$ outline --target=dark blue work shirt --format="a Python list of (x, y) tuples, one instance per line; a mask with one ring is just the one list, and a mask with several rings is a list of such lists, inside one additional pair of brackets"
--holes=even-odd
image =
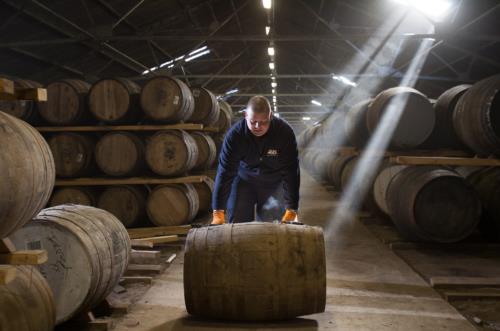
[(299, 195), (300, 175), (297, 146), (295, 135), (288, 123), (283, 120), (273, 116), (268, 130), (264, 136), (258, 137), (253, 134), (247, 126), (245, 119), (241, 120), (233, 125), (226, 134), (219, 158), (219, 163), (212, 200), (212, 209), (217, 210), (225, 210), (230, 193), (233, 180), (237, 176), (248, 182), (258, 185), (274, 186), (283, 182), (285, 208), (294, 209), (298, 208)]

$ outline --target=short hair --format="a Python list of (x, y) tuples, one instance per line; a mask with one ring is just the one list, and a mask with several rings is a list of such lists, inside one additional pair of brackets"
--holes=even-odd
[(271, 113), (271, 106), (269, 100), (265, 97), (261, 95), (258, 95), (251, 97), (247, 104), (246, 110), (247, 109), (251, 108), (254, 113), (265, 114), (267, 114)]

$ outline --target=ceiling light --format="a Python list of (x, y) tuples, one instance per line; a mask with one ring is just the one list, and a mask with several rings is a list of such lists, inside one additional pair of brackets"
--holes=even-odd
[(311, 117), (302, 117), (302, 120), (307, 121), (311, 120)]
[(270, 62), (269, 64), (269, 68), (272, 70), (276, 69), (275, 68), (275, 66), (274, 62)]
[(355, 87), (357, 86), (357, 83), (354, 82), (343, 76), (334, 75), (333, 74), (332, 79), (337, 80), (347, 85), (349, 85)]
[(311, 100), (311, 103), (317, 106), (322, 106), (322, 105), (319, 101), (315, 100)]
[(185, 62), (188, 62), (194, 59), (210, 53), (210, 50), (205, 50), (205, 51), (198, 53), (185, 59)]
[(142, 73), (142, 75), (144, 75), (150, 72), (149, 69), (148, 70), (144, 70)]
[(266, 26), (265, 29), (266, 35), (269, 35), (270, 30), (270, 26)]
[(169, 65), (167, 68), (169, 68), (169, 69), (174, 67), (174, 64)]
[(189, 56), (195, 54), (204, 50), (207, 49), (207, 46), (204, 46), (200, 48), (194, 50), (188, 54)]
[(236, 93), (240, 90), (236, 88), (231, 90), (230, 90), (226, 92), (225, 91), (225, 95), (228, 95)]
[(171, 60), (166, 62), (165, 62), (161, 64), (160, 65), (159, 67), (161, 68), (165, 66), (173, 63), (173, 60)]
[[(176, 61), (182, 60), (185, 56), (186, 55), (182, 55), (182, 56), (175, 58), (175, 62)], [(191, 56), (191, 53), (190, 54)]]
[(262, 0), (262, 4), (265, 9), (270, 9), (272, 5), (272, 0)]
[(269, 56), (273, 56), (275, 55), (275, 51), (274, 47), (269, 47), (268, 50), (268, 54)]
[(274, 116), (279, 118), (280, 116), (280, 114), (276, 112), (277, 110), (275, 106), (274, 110), (275, 114), (274, 112)]
[(272, 94), (275, 94), (276, 92), (276, 90), (274, 89), (272, 89)]
[(275, 88), (276, 86), (277, 88), (277, 83), (276, 82), (272, 82), (271, 85), (271, 87)]
[(405, 5), (410, 6), (420, 11), (435, 20), (438, 20), (443, 18), (449, 10), (452, 4), (449, 0), (391, 0)]

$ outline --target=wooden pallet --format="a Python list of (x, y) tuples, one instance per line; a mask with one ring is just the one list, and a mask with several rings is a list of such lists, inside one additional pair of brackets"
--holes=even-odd
[(55, 186), (96, 186), (119, 185), (152, 185), (169, 184), (192, 183), (199, 183), (205, 181), (207, 177), (199, 175), (201, 176), (190, 176), (171, 178), (136, 177), (130, 178), (83, 178), (61, 179), (57, 179), (55, 182)]
[(0, 78), (0, 100), (10, 101), (17, 100), (32, 100), (42, 102), (47, 101), (47, 93), (46, 89), (42, 88), (16, 88), (13, 81), (5, 78)]
[(5, 238), (0, 240), (0, 285), (4, 285), (14, 280), (16, 276), (16, 272), (15, 265), (39, 265), (44, 263), (48, 260), (48, 256), (46, 250), (17, 250), (13, 244), (9, 239)]
[(110, 126), (106, 125), (70, 126), (44, 126), (34, 127), (40, 132), (48, 133), (55, 132), (99, 132), (122, 131), (150, 131), (173, 130), (199, 131), (214, 132), (218, 132), (218, 129), (213, 127), (206, 127), (202, 124), (188, 123), (179, 123), (181, 124), (161, 125), (124, 125)]

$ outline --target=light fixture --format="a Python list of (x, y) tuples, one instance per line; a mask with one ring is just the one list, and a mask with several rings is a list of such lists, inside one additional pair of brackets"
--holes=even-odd
[(357, 83), (354, 82), (343, 76), (339, 76), (334, 74), (332, 77), (332, 79), (337, 80), (347, 85), (349, 85), (355, 87), (357, 86)]
[[(182, 60), (185, 56), (186, 55), (181, 55), (183, 56), (180, 56), (176, 58), (175, 57), (175, 61), (177, 61)], [(206, 49), (206, 46), (205, 47)], [(191, 56), (191, 53), (190, 54)]]
[(272, 88), (276, 88), (277, 87), (277, 83), (276, 82), (272, 82), (271, 85)]
[(262, 4), (265, 9), (270, 9), (272, 5), (272, 0), (262, 0)]
[(438, 20), (443, 18), (449, 10), (452, 4), (449, 0), (392, 0), (392, 1), (412, 7), (420, 11), (434, 20)]
[(269, 35), (270, 30), (270, 26), (266, 26), (265, 29), (266, 35)]
[(202, 56), (210, 53), (210, 50), (205, 50), (205, 51), (198, 53), (189, 57), (185, 59), (185, 62), (190, 62), (192, 60)]
[(274, 116), (278, 118), (280, 117), (280, 116), (279, 112), (278, 114), (277, 111), (276, 106), (274, 109), (275, 114), (274, 112)]
[(208, 48), (206, 47), (208, 46), (203, 46), (203, 47), (196, 49), (192, 51), (187, 55), (190, 56), (197, 53), (202, 51)]
[(167, 69), (168, 67), (169, 69), (174, 67), (174, 64), (170, 64), (172, 65), (168, 65)]
[(274, 47), (268, 47), (268, 54), (269, 56), (273, 56), (275, 55), (275, 51)]
[(271, 76), (271, 78), (274, 82), (276, 79), (276, 77), (275, 76)]
[(272, 90), (272, 94), (275, 94), (276, 92), (277, 91), (273, 88)]
[(322, 106), (322, 103), (318, 102), (320, 101), (315, 100), (311, 100), (311, 103), (317, 106)]
[(311, 120), (311, 117), (302, 117), (302, 120), (307, 121)]
[(150, 72), (148, 68), (146, 71), (145, 69), (142, 73), (142, 75), (144, 75)]
[(154, 66), (156, 67), (153, 67), (149, 69), (151, 72), (157, 70), (158, 68), (158, 66)]
[(272, 70), (276, 69), (275, 68), (275, 66), (274, 62), (270, 62), (269, 64), (269, 68)]
[(230, 90), (224, 93), (226, 94), (223, 95), (228, 95), (236, 93), (240, 90), (236, 88), (231, 90)]
[(160, 65), (159, 67), (161, 68), (167, 65), (168, 65), (172, 64), (174, 60), (170, 60), (161, 64)]

